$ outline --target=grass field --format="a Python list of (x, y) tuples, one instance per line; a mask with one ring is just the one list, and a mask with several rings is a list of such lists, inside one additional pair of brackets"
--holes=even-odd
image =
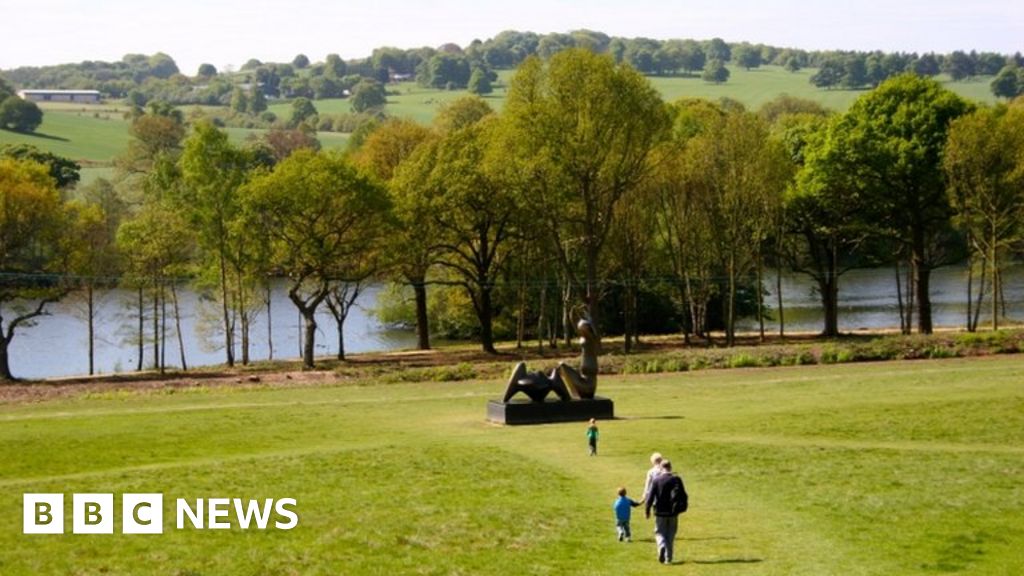
[[(11, 143), (28, 143), (48, 151), (89, 164), (105, 165), (124, 150), (128, 142), (128, 124), (123, 118), (124, 107), (115, 105), (86, 106), (63, 104), (45, 104), (44, 121), (34, 136), (0, 130), (0, 145)], [(754, 109), (783, 93), (816, 101), (835, 110), (845, 110), (863, 91), (817, 89), (807, 81), (814, 70), (807, 69), (792, 73), (774, 65), (748, 71), (732, 67), (730, 81), (720, 85), (707, 83), (698, 78), (650, 78), (652, 85), (670, 102), (685, 97), (716, 99), (724, 97), (735, 99)], [(429, 123), (443, 104), (467, 95), (466, 91), (448, 91), (422, 88), (412, 81), (389, 86), (387, 113), (396, 117), (409, 118), (422, 123)], [(990, 78), (956, 82), (940, 76), (945, 85), (956, 93), (976, 101), (990, 103), (996, 101), (989, 88)], [(495, 110), (500, 111), (504, 105), (506, 85), (513, 71), (501, 71), (495, 92), (485, 98)], [(349, 100), (316, 100), (315, 105), (321, 114), (344, 114), (352, 111)], [(323, 132), (317, 135), (325, 149), (338, 149), (345, 147), (349, 135)], [(251, 133), (263, 131), (230, 128), (228, 132), (235, 143), (242, 142)], [(290, 103), (280, 102), (269, 107), (278, 117), (287, 118), (290, 114)], [(86, 174), (86, 182), (100, 174)]]
[[(501, 381), (274, 389), (198, 389), (172, 394), (108, 394), (0, 407), (0, 574), (22, 574), (649, 574), (657, 571), (649, 523), (635, 515), (633, 544), (615, 543), (611, 503), (620, 484), (638, 497), (649, 453), (658, 449), (671, 458), (686, 479), (692, 509), (682, 518), (676, 574), (1016, 574), (1024, 562), (1024, 392), (1019, 355), (988, 358), (717, 371), (604, 378), (599, 392), (615, 399), (618, 420), (601, 423), (600, 456), (586, 457), (584, 423), (502, 428), (483, 422), (485, 399), (500, 395)], [(51, 492), (79, 492), (163, 492), (166, 533), (161, 536), (27, 536), (20, 533), (22, 493)], [(297, 498), (300, 523), (295, 530), (174, 530), (174, 498)]]

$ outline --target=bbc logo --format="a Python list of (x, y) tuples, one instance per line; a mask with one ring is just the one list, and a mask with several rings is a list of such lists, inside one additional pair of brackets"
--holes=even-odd
[[(113, 494), (93, 493), (74, 493), (72, 499), (72, 534), (113, 534), (115, 510)], [(121, 499), (121, 532), (125, 534), (163, 534), (163, 495), (158, 493), (141, 494), (122, 494)], [(25, 493), (23, 501), (23, 534), (63, 534), (65, 529), (64, 514), (64, 495), (60, 493)]]

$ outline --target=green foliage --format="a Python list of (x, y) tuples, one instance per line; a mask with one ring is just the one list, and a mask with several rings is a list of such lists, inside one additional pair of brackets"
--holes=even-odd
[(78, 163), (71, 160), (26, 144), (6, 145), (0, 146), (0, 157), (5, 157), (23, 160), (30, 160), (46, 166), (57, 187), (62, 189), (72, 187), (80, 181), (80, 173), (81, 167)]
[(318, 113), (316, 108), (308, 98), (300, 97), (292, 101), (291, 112), (287, 125), (291, 128), (295, 128), (304, 123), (309, 123)]
[(480, 68), (474, 68), (468, 83), (468, 91), (477, 95), (485, 95), (493, 92), (493, 88), (487, 72)]
[(34, 132), (43, 120), (43, 112), (36, 104), (16, 96), (10, 96), (0, 102), (0, 128), (26, 133)]
[(365, 112), (369, 110), (383, 107), (386, 103), (387, 99), (384, 85), (375, 80), (367, 79), (362, 79), (355, 87), (351, 95), (352, 110), (357, 113)]
[(1002, 68), (990, 84), (993, 95), (1001, 98), (1012, 99), (1024, 93), (1024, 72), (1018, 67), (1014, 65), (1008, 65)]
[(711, 59), (706, 64), (701, 78), (706, 82), (709, 82), (719, 84), (726, 82), (729, 78), (730, 72), (725, 66), (723, 60)]

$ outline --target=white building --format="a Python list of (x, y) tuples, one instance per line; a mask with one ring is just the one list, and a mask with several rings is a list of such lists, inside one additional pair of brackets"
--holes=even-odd
[(18, 96), (27, 101), (40, 102), (62, 102), (85, 103), (91, 104), (100, 102), (101, 95), (99, 91), (93, 90), (57, 90), (35, 89), (18, 90)]

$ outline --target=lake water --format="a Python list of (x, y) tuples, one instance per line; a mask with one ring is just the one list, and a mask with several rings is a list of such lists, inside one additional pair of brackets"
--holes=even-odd
[[(12, 371), (18, 377), (43, 378), (88, 374), (87, 333), (82, 301), (72, 297), (50, 307), (51, 315), (39, 319), (35, 327), (19, 330), (10, 350)], [(899, 321), (893, 269), (854, 270), (841, 277), (839, 329), (843, 330), (899, 328)], [(114, 289), (97, 295), (96, 369), (98, 373), (130, 372), (137, 365), (136, 324), (136, 293)], [(394, 350), (415, 347), (415, 332), (387, 329), (369, 314), (382, 288), (373, 286), (361, 295), (345, 324), (346, 353)], [(223, 364), (225, 357), (219, 332), (203, 337), (209, 326), (218, 327), (218, 310), (211, 302), (200, 302), (195, 292), (183, 290), (179, 293), (188, 366)], [(933, 318), (935, 326), (965, 326), (965, 268), (949, 267), (934, 271), (932, 279)], [(812, 283), (803, 275), (784, 275), (782, 288), (787, 332), (818, 331), (822, 329), (822, 316)], [(272, 294), (273, 351), (275, 359), (300, 357), (301, 321), (294, 306), (287, 297), (285, 283), (275, 284)], [(1008, 269), (1004, 289), (1010, 319), (1024, 320), (1024, 267), (1019, 266)], [(318, 317), (317, 355), (337, 354), (336, 322), (325, 312)], [(264, 309), (255, 319), (251, 330), (251, 360), (262, 360), (268, 357), (266, 313)], [(168, 303), (168, 329), (165, 355), (168, 367), (179, 366), (178, 344), (174, 334), (171, 307)], [(742, 330), (756, 330), (757, 324), (751, 319), (743, 319), (738, 327)], [(153, 366), (151, 343), (144, 350), (144, 366)], [(774, 272), (766, 275), (767, 290), (774, 292)], [(984, 304), (980, 322), (985, 325), (990, 307)], [(774, 309), (776, 299), (772, 292), (765, 302)], [(766, 330), (777, 332), (777, 323), (767, 322)], [(149, 320), (145, 331), (153, 330)]]

